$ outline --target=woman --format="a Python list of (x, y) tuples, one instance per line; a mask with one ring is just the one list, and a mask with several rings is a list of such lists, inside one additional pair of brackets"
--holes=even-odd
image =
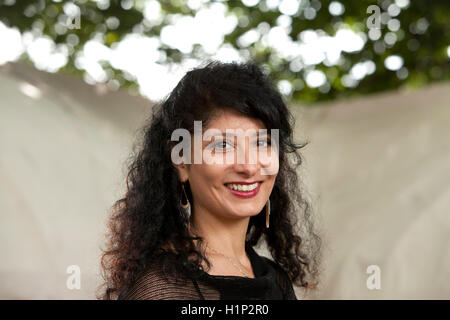
[[(126, 196), (115, 203), (110, 221), (110, 243), (102, 258), (106, 289), (102, 298), (110, 299), (296, 299), (292, 284), (311, 289), (317, 281), (320, 240), (313, 229), (310, 213), (310, 207), (299, 189), (296, 168), (302, 162), (298, 150), (304, 146), (293, 143), (292, 117), (279, 94), (256, 63), (222, 63), (213, 61), (204, 67), (189, 71), (165, 100), (153, 108), (153, 115), (144, 130), (143, 145), (129, 167)], [(252, 248), (264, 239), (274, 260), (260, 255)], [(176, 131), (190, 134), (185, 148), (179, 149)], [(205, 139), (208, 128), (216, 131)], [(198, 123), (202, 130), (199, 135)]]

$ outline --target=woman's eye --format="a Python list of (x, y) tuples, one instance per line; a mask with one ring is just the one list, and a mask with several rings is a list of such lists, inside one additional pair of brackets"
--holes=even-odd
[(260, 140), (257, 142), (259, 147), (266, 147), (270, 146), (270, 141), (268, 140)]
[(218, 142), (212, 144), (213, 149), (220, 150), (224, 150), (232, 147), (232, 146), (229, 142), (225, 141), (218, 141)]

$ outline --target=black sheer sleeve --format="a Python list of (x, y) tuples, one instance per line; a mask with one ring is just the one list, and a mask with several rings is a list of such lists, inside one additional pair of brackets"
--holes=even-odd
[(216, 300), (220, 298), (220, 294), (215, 290), (209, 287), (185, 277), (176, 279), (170, 276), (164, 275), (160, 269), (154, 268), (150, 268), (140, 276), (134, 284), (121, 293), (118, 299), (121, 300), (195, 300), (212, 299)]

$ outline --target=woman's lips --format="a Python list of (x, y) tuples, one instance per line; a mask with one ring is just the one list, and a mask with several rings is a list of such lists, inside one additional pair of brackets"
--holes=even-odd
[(261, 183), (262, 182), (258, 182), (258, 184), (256, 188), (250, 191), (242, 191), (234, 190), (230, 188), (226, 185), (225, 186), (230, 193), (238, 197), (243, 198), (251, 198), (257, 195), (260, 189)]

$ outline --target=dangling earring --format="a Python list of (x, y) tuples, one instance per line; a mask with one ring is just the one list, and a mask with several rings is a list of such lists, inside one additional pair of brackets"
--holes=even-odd
[[(181, 207), (184, 209), (187, 214), (187, 218), (189, 221), (191, 214), (191, 208), (190, 203), (185, 190), (184, 185), (186, 183), (182, 183), (182, 193), (180, 203)], [(183, 202), (183, 194), (186, 200), (186, 202), (184, 205)]]
[(266, 204), (266, 229), (270, 228), (269, 227), (269, 223), (270, 211), (270, 200), (269, 198)]

